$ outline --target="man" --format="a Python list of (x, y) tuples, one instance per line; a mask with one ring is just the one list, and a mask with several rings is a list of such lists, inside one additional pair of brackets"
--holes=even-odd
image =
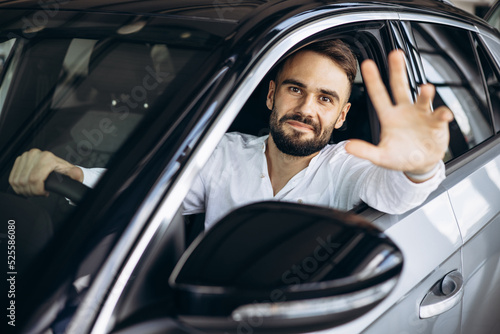
[[(311, 44), (293, 54), (282, 63), (274, 80), (270, 81), (266, 104), (271, 111), (269, 136), (259, 138), (241, 134), (226, 134), (199, 175), (184, 202), (185, 214), (205, 212), (207, 229), (234, 208), (253, 202), (271, 199), (325, 205), (344, 210), (348, 210), (361, 200), (378, 210), (390, 213), (402, 213), (422, 203), (444, 178), (444, 166), (441, 160), (447, 148), (449, 138), (448, 127), (453, 115), (446, 107), (432, 112), (430, 107), (434, 92), (432, 85), (424, 85), (414, 105), (409, 94), (404, 58), (401, 52), (393, 52), (389, 55), (390, 79), (396, 105), (393, 105), (379, 76), (376, 65), (371, 61), (362, 63), (362, 73), (371, 99), (378, 113), (381, 125), (381, 138), (378, 146), (357, 140), (327, 146), (332, 131), (343, 124), (350, 107), (348, 100), (356, 71), (356, 59), (345, 44), (337, 40)], [(46, 151), (32, 150), (17, 158), (9, 179), (15, 192), (29, 196), (46, 194), (42, 184), (51, 171), (57, 171), (93, 187), (102, 171), (78, 168)]]

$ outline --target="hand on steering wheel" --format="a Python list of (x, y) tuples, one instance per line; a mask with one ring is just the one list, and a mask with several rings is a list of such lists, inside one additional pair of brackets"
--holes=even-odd
[[(77, 203), (89, 188), (82, 184), (83, 178), (83, 173), (81, 169), (47, 151), (41, 151), (37, 148), (26, 152), (17, 158), (11, 171), (9, 178), (9, 182), (15, 193), (29, 197), (34, 196), (48, 196), (49, 191), (62, 195)], [(55, 174), (50, 177), (49, 174)]]

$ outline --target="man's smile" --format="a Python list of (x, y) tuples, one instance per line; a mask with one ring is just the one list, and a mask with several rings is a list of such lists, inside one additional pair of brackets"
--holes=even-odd
[(310, 131), (315, 132), (315, 128), (312, 126), (296, 120), (288, 120), (284, 123), (287, 123), (294, 128), (300, 131)]

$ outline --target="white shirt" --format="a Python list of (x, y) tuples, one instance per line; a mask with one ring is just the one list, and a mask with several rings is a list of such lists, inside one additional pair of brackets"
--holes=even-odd
[[(362, 201), (380, 211), (392, 214), (401, 214), (421, 204), (445, 177), (444, 163), (440, 162), (438, 171), (430, 180), (420, 183), (411, 182), (402, 172), (385, 169), (374, 165), (370, 162), (348, 154), (345, 149), (346, 142), (326, 146), (311, 161), (308, 167), (297, 173), (275, 196), (268, 172), (267, 160), (265, 155), (267, 136), (259, 137), (238, 133), (230, 133), (225, 135), (197, 177), (183, 203), (185, 215), (206, 212), (205, 229), (209, 228), (224, 216), (236, 208), (251, 203), (267, 200), (286, 201), (326, 206), (341, 210), (349, 210)], [(101, 168), (84, 169), (84, 184), (93, 187), (105, 170)]]
[(349, 210), (361, 201), (380, 211), (392, 214), (400, 214), (420, 205), (445, 177), (444, 165), (441, 161), (437, 174), (428, 181), (421, 183), (413, 183), (402, 172), (385, 169), (374, 165), (370, 162), (348, 154), (345, 149), (345, 142), (334, 145), (328, 145), (313, 158), (308, 166), (297, 174), (274, 196), (265, 155), (267, 136), (259, 137), (237, 133), (230, 133), (225, 135), (196, 179), (184, 201), (184, 214), (206, 212), (205, 228), (207, 229), (235, 208), (255, 202), (270, 200), (286, 201), (326, 206), (342, 210)]

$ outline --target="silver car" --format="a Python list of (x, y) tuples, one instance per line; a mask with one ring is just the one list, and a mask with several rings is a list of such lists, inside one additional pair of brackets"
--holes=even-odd
[[(2, 61), (0, 93), (0, 235), (5, 267), (2, 289), (5, 331), (29, 333), (381, 333), (500, 333), (500, 33), (482, 20), (440, 1), (324, 1), (302, 0), (278, 1), (249, 0), (137, 1), (32, 1), (5, 1), (0, 4), (0, 54)], [(402, 215), (387, 215), (362, 204), (347, 213), (298, 203), (265, 202), (241, 208), (229, 214), (211, 230), (203, 234), (203, 216), (182, 217), (181, 204), (197, 174), (228, 130), (258, 135), (266, 134), (268, 113), (264, 103), (270, 72), (282, 58), (310, 42), (335, 37), (349, 44), (359, 61), (374, 59), (387, 83), (387, 54), (395, 48), (405, 51), (411, 96), (416, 97), (419, 85), (430, 81), (437, 89), (434, 106), (447, 105), (454, 113), (445, 159), (447, 177), (422, 205)], [(109, 169), (93, 190), (53, 174), (46, 183), (50, 197), (25, 199), (11, 193), (7, 178), (17, 156), (35, 146), (83, 167), (104, 167)], [(346, 126), (333, 134), (332, 143), (356, 137), (377, 144), (381, 128), (360, 76), (355, 81)]]

